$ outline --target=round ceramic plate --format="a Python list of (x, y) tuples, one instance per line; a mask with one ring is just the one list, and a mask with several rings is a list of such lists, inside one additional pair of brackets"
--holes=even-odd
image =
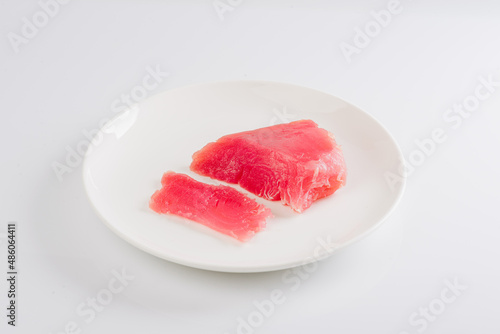
[[(166, 260), (193, 267), (224, 272), (257, 272), (283, 269), (319, 260), (373, 231), (395, 207), (403, 194), (405, 178), (393, 178), (403, 158), (396, 142), (380, 123), (360, 109), (334, 96), (304, 87), (281, 83), (254, 81), (239, 81), (205, 84), (181, 88), (155, 95), (121, 114), (104, 126), (94, 139), (86, 155), (83, 170), (84, 185), (91, 202), (102, 219), (115, 233), (136, 247)], [(159, 215), (148, 208), (149, 197), (161, 187), (160, 180), (163, 173), (169, 170), (187, 174), (205, 183), (219, 184), (214, 180), (196, 175), (189, 170), (192, 154), (208, 143), (224, 135), (301, 119), (311, 119), (332, 133), (343, 149), (348, 171), (347, 184), (333, 195), (316, 202), (301, 215), (278, 203), (263, 200), (235, 186), (272, 210), (274, 218), (268, 219), (266, 229), (247, 242), (243, 243), (194, 222), (173, 215)]]

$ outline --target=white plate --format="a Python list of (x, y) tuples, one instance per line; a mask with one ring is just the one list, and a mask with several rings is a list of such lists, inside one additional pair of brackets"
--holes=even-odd
[[(254, 81), (239, 81), (197, 85), (168, 91), (152, 97), (116, 117), (103, 128), (89, 147), (83, 167), (83, 180), (89, 199), (105, 223), (118, 235), (140, 249), (167, 260), (192, 267), (225, 272), (262, 272), (293, 267), (323, 258), (373, 231), (393, 209), (401, 197), (404, 189), (404, 180), (391, 188), (385, 178), (387, 172), (395, 170), (402, 160), (399, 148), (389, 133), (373, 118), (358, 108), (334, 96), (304, 87), (281, 83)], [(168, 170), (186, 173), (199, 180), (214, 184), (218, 182), (190, 172), (191, 155), (209, 142), (228, 134), (300, 119), (311, 119), (334, 134), (345, 155), (348, 173), (346, 186), (333, 195), (316, 202), (301, 215), (277, 202), (270, 202), (248, 195), (271, 208), (275, 217), (268, 220), (267, 228), (245, 244), (194, 222), (175, 216), (159, 215), (148, 208), (149, 198), (160, 185), (161, 175)]]

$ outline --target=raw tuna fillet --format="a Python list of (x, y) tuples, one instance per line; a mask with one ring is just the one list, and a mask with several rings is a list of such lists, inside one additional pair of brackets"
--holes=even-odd
[(248, 240), (265, 227), (265, 219), (272, 215), (269, 209), (231, 187), (210, 185), (196, 181), (187, 175), (167, 171), (161, 179), (162, 189), (155, 192), (152, 196), (149, 204), (150, 208), (158, 213), (172, 214), (187, 218), (242, 241)]
[(281, 124), (250, 131), (227, 135), (207, 145), (193, 155), (193, 159), (190, 169), (196, 173), (229, 183), (238, 184), (243, 188), (263, 198), (276, 201), (280, 199), (283, 204), (288, 205), (297, 212), (302, 212), (306, 209), (316, 200), (330, 195), (345, 184), (346, 178), (346, 167), (341, 149), (337, 144), (332, 134), (326, 130), (318, 127), (316, 123), (310, 120), (302, 120), (285, 124)]

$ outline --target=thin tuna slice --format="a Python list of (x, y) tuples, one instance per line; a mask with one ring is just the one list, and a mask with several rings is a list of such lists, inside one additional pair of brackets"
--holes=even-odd
[(199, 223), (242, 241), (247, 241), (266, 226), (265, 220), (272, 215), (270, 210), (242, 193), (230, 187), (221, 185), (219, 186), (211, 185), (196, 181), (187, 175), (173, 172), (166, 172), (161, 179), (162, 188), (152, 195), (149, 206), (157, 213), (177, 215)]
[(280, 201), (297, 212), (303, 212), (316, 200), (331, 195), (346, 183), (346, 167), (341, 149), (337, 144), (333, 135), (310, 120), (302, 120), (285, 124), (281, 124), (250, 131), (227, 135), (207, 145), (193, 155), (193, 159), (190, 169), (196, 173), (229, 183), (238, 184), (243, 188), (267, 200)]

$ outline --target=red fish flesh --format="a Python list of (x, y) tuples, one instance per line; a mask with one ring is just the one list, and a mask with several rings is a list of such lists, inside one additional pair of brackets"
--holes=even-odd
[(215, 142), (211, 142), (193, 155), (193, 159), (190, 169), (196, 173), (232, 184), (238, 184), (243, 188), (263, 198), (274, 201), (280, 200), (283, 204), (288, 205), (297, 212), (302, 212), (309, 207), (314, 201), (332, 194), (346, 183), (346, 167), (341, 149), (337, 144), (332, 134), (321, 128), (311, 120), (302, 120), (285, 124), (281, 124), (249, 131), (223, 136)]
[(270, 210), (242, 193), (230, 187), (221, 185), (219, 186), (211, 185), (196, 181), (187, 175), (173, 172), (166, 172), (161, 179), (162, 188), (153, 194), (149, 204), (150, 208), (158, 213), (167, 214), (172, 214), (187, 218), (242, 241), (247, 241), (266, 226), (265, 220), (272, 215)]

